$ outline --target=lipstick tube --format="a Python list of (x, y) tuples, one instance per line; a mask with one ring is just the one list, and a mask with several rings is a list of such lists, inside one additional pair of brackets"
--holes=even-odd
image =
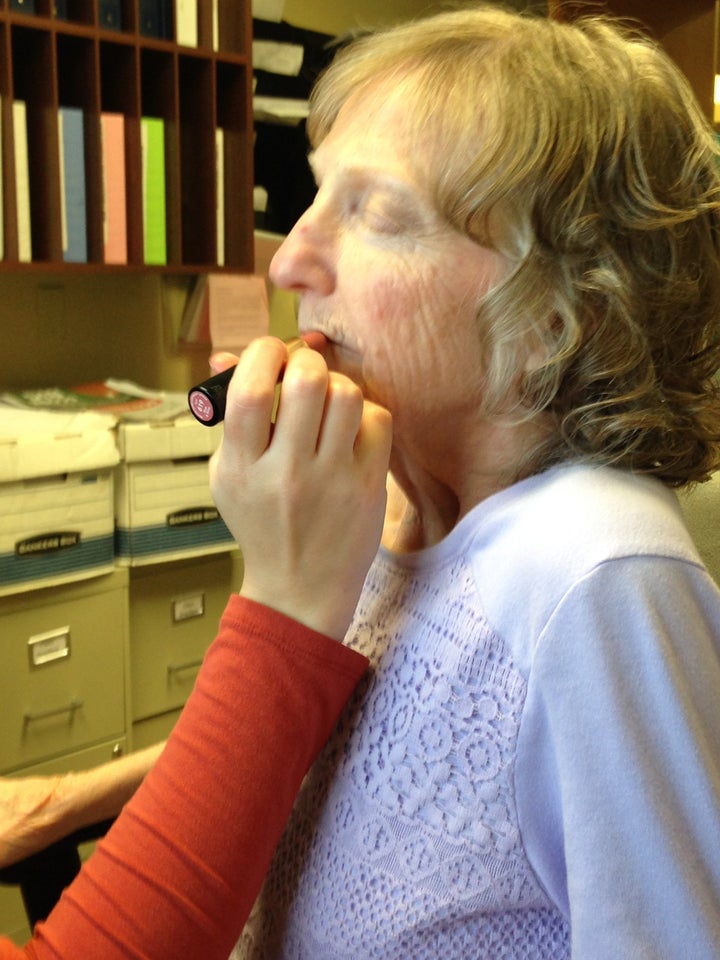
[[(188, 404), (191, 412), (200, 423), (206, 426), (212, 426), (222, 421), (225, 415), (227, 391), (231, 379), (235, 370), (235, 365), (191, 388), (188, 394)], [(289, 339), (286, 343), (288, 354), (306, 345), (305, 341), (298, 337)], [(279, 375), (278, 384), (283, 378), (284, 366)]]

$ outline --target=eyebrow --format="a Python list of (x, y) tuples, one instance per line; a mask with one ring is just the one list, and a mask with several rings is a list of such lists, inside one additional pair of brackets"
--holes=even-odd
[[(349, 177), (373, 177), (380, 183), (384, 182), (408, 194), (412, 194), (418, 189), (416, 185), (402, 177), (384, 168), (361, 163), (356, 165), (346, 166), (339, 171), (342, 176)], [(309, 165), (316, 178), (320, 172), (317, 156), (319, 150), (311, 150), (307, 156)]]

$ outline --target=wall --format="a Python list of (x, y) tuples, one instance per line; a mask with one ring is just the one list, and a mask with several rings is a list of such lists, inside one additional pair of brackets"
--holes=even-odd
[(109, 377), (130, 378), (148, 387), (183, 390), (207, 374), (207, 357), (198, 351), (179, 351), (173, 343), (172, 330), (179, 317), (187, 286), (187, 280), (163, 283), (158, 274), (44, 275), (33, 273), (1, 273), (3, 345), (0, 355), (0, 390), (52, 385), (66, 386)]
[[(458, 0), (453, 4), (452, 0), (403, 0), (285, 0), (283, 18), (295, 26), (318, 31), (339, 34), (361, 27), (375, 27), (419, 16), (441, 9), (471, 5)], [(547, 0), (505, 0), (505, 5), (520, 9), (535, 8), (544, 11), (547, 7)]]
[(362, 4), (354, 0), (286, 0), (284, 10), (284, 19), (295, 26), (327, 33), (340, 34), (358, 27), (372, 27), (411, 18), (426, 11), (435, 5), (427, 0), (362, 0)]
[(608, 0), (607, 5), (611, 11), (621, 16), (633, 18), (650, 25), (650, 32), (663, 46), (688, 78), (705, 113), (711, 119), (713, 115), (713, 93), (715, 66), (716, 18), (716, 0), (686, 0), (662, 3), (657, 0)]

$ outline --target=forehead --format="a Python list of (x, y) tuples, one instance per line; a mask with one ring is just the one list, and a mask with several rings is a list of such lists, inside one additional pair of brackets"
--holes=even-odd
[(370, 88), (350, 96), (341, 109), (329, 132), (309, 158), (311, 165), (318, 176), (324, 176), (335, 170), (360, 166), (419, 183), (427, 179), (422, 173), (428, 167), (428, 156), (423, 150), (424, 134), (419, 139), (415, 124), (411, 121), (412, 105), (401, 88), (405, 84), (397, 85), (391, 90), (385, 90), (376, 84)]

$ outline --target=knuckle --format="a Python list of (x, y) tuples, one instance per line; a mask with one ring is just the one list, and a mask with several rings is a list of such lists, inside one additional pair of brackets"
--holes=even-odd
[(330, 379), (330, 385), (333, 396), (342, 402), (351, 403), (361, 403), (363, 399), (362, 391), (358, 385), (348, 378), (341, 374), (333, 373)]
[(234, 386), (229, 395), (232, 404), (238, 411), (250, 413), (264, 410), (273, 400), (275, 387), (258, 383), (245, 383)]

